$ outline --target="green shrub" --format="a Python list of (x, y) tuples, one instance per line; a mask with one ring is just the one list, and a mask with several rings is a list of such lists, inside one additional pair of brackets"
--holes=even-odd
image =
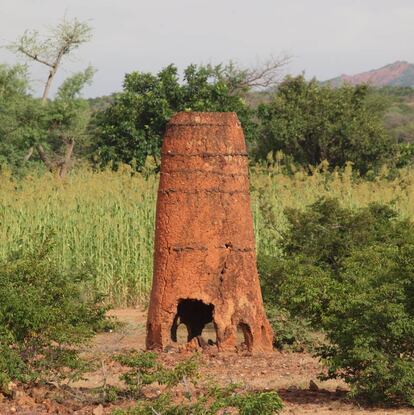
[(308, 319), (293, 314), (286, 308), (281, 306), (279, 299), (280, 293), (277, 288), (273, 283), (275, 279), (280, 280), (282, 276), (276, 275), (275, 262), (274, 258), (267, 256), (260, 256), (258, 262), (262, 285), (262, 291), (265, 302), (266, 314), (273, 329), (276, 334), (274, 341), (274, 347), (280, 350), (284, 349), (298, 352), (315, 350), (314, 349), (317, 342), (312, 328)]
[(190, 358), (179, 363), (172, 369), (166, 368), (162, 363), (157, 360), (157, 354), (150, 352), (144, 352), (132, 351), (126, 354), (122, 354), (115, 357), (117, 361), (131, 369), (120, 377), (126, 383), (129, 393), (136, 397), (141, 397), (142, 388), (147, 385), (157, 382), (162, 385), (169, 387), (175, 386), (185, 378), (190, 380), (194, 380), (198, 373), (198, 355), (194, 355)]
[(371, 246), (354, 253), (345, 263), (342, 282), (333, 293), (328, 310), (324, 313), (322, 322), (330, 343), (321, 349), (320, 354), (328, 367), (328, 377), (333, 377), (338, 374), (353, 387), (355, 393), (373, 401), (383, 400), (393, 402), (409, 403), (414, 406), (414, 243), (398, 246)]
[(17, 253), (0, 265), (0, 385), (4, 390), (11, 379), (28, 382), (40, 379), (58, 379), (76, 376), (86, 368), (85, 364), (79, 357), (77, 347), (85, 343), (105, 321), (105, 308), (100, 304), (101, 296), (93, 294), (86, 296), (85, 292), (94, 293), (87, 288), (94, 283), (91, 274), (85, 271), (62, 272), (57, 263), (50, 258), (53, 246), (50, 240), (45, 240), (34, 251)]
[[(283, 406), (281, 399), (276, 392), (240, 391), (240, 385), (232, 383), (225, 387), (220, 387), (215, 384), (208, 386), (200, 385), (196, 393), (191, 392), (189, 384), (195, 385), (199, 377), (199, 356), (195, 354), (170, 368), (159, 362), (155, 353), (133, 351), (116, 357), (117, 361), (131, 369), (121, 377), (127, 385), (127, 391), (135, 397), (140, 399), (136, 406), (127, 410), (118, 409), (114, 411), (112, 415), (152, 415), (156, 413), (164, 415), (215, 415), (229, 408), (237, 408), (239, 415), (271, 415), (279, 413)], [(142, 391), (143, 386), (152, 384), (156, 382), (160, 385), (165, 385), (165, 391), (154, 399), (146, 399)], [(179, 384), (183, 385), (186, 391), (180, 399), (173, 399), (174, 392), (173, 388)]]
[(238, 410), (238, 414), (243, 415), (271, 415), (278, 414), (283, 407), (282, 401), (276, 392), (243, 392), (237, 393), (233, 384), (230, 388), (215, 388), (206, 392), (201, 392), (195, 401), (188, 400), (180, 403), (175, 403), (172, 398), (171, 394), (165, 393), (153, 400), (148, 400), (139, 402), (136, 407), (126, 410), (115, 410), (112, 415), (154, 415), (155, 413), (165, 415), (214, 415), (226, 413), (226, 409), (233, 408)]
[(284, 308), (296, 318), (303, 318), (309, 321), (314, 329), (324, 331), (328, 342), (320, 348), (318, 353), (327, 367), (326, 378), (340, 377), (350, 384), (354, 394), (375, 401), (402, 402), (414, 405), (414, 225), (407, 220), (400, 219), (392, 207), (376, 204), (360, 209), (342, 208), (336, 200), (320, 200), (303, 211), (291, 210), (286, 213), (290, 223), (289, 230), (284, 236), (282, 245), (284, 256), (273, 260), (273, 265), (266, 264), (268, 272), (262, 276), (265, 297), (275, 308)]

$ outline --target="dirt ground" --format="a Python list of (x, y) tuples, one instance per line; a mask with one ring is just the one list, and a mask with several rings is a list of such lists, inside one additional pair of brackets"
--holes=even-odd
[[(320, 368), (319, 362), (307, 353), (274, 352), (270, 355), (249, 356), (247, 353), (221, 354), (212, 349), (203, 354), (201, 370), (203, 378), (212, 380), (224, 386), (230, 382), (243, 382), (247, 388), (258, 390), (277, 390), (285, 405), (282, 414), (318, 414), (322, 415), (329, 414), (381, 415), (414, 414), (414, 409), (401, 408), (358, 407), (346, 398), (346, 385), (339, 381), (320, 382), (317, 378)], [(103, 406), (97, 402), (85, 402), (77, 391), (83, 391), (104, 385), (120, 386), (119, 376), (123, 369), (110, 358), (113, 354), (132, 349), (144, 349), (146, 312), (133, 309), (118, 309), (109, 313), (125, 324), (113, 332), (98, 334), (83, 352), (99, 362), (99, 369), (87, 375), (86, 379), (73, 384), (63, 399), (55, 387), (26, 390), (17, 386), (12, 400), (0, 396), (0, 415), (17, 414), (26, 415), (55, 414), (102, 415), (111, 413), (116, 406), (112, 405)], [(172, 351), (159, 356), (168, 365), (188, 357), (188, 353)], [(134, 402), (123, 402), (121, 407), (131, 406)]]

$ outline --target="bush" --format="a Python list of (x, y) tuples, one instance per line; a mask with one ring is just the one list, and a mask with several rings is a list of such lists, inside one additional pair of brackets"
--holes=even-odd
[(147, 385), (157, 382), (162, 385), (169, 387), (175, 386), (181, 382), (184, 377), (194, 381), (197, 377), (199, 364), (197, 355), (193, 355), (191, 358), (179, 363), (172, 369), (167, 368), (157, 360), (157, 354), (150, 352), (139, 352), (133, 351), (126, 354), (116, 356), (116, 360), (131, 369), (120, 377), (127, 386), (129, 393), (136, 398), (142, 397), (142, 388)]
[(350, 384), (354, 394), (376, 401), (401, 402), (414, 405), (414, 225), (407, 220), (399, 218), (397, 212), (388, 206), (377, 204), (358, 209), (343, 208), (334, 200), (320, 200), (302, 212), (298, 210), (288, 210), (287, 215), (290, 225), (282, 244), (284, 258), (273, 260), (273, 267), (263, 276), (264, 293), (266, 298), (278, 307), (285, 308), (294, 316), (308, 319), (314, 329), (325, 331), (327, 343), (317, 352), (327, 367), (326, 378), (340, 377)]
[[(189, 384), (195, 385), (198, 378), (199, 357), (196, 353), (188, 359), (178, 363), (175, 367), (169, 368), (158, 361), (156, 353), (134, 352), (135, 351), (115, 357), (122, 364), (127, 366), (131, 369), (121, 377), (127, 385), (127, 390), (133, 397), (141, 399), (133, 409), (113, 411), (113, 415), (152, 415), (156, 413), (166, 415), (213, 415), (226, 413), (228, 408), (237, 409), (240, 415), (271, 415), (279, 413), (283, 406), (281, 399), (276, 392), (241, 391), (239, 385), (233, 383), (225, 387), (220, 387), (216, 385), (200, 387), (197, 392), (192, 393)], [(165, 390), (156, 399), (145, 399), (142, 390), (143, 386), (152, 384), (156, 382), (160, 385), (165, 385)], [(171, 389), (181, 383), (185, 390), (183, 395)], [(177, 398), (173, 399), (174, 391)]]
[(280, 350), (289, 350), (298, 352), (314, 350), (316, 341), (312, 328), (308, 319), (293, 314), (287, 309), (280, 305), (279, 297), (280, 293), (272, 282), (275, 278), (275, 259), (269, 256), (260, 256), (258, 262), (262, 285), (262, 291), (265, 302), (266, 314), (273, 329), (276, 334), (273, 345)]
[(353, 254), (344, 264), (343, 280), (333, 292), (329, 307), (323, 317), (323, 327), (327, 333), (330, 344), (321, 349), (320, 354), (328, 368), (328, 377), (339, 375), (354, 388), (355, 393), (372, 401), (384, 400), (384, 401), (408, 403), (414, 406), (414, 243), (397, 246), (373, 245)]
[(105, 324), (105, 314), (106, 308), (101, 305), (101, 296), (93, 294), (87, 296), (83, 293), (95, 291), (87, 289), (94, 283), (91, 274), (85, 271), (62, 272), (57, 263), (52, 260), (51, 254), (53, 245), (49, 238), (32, 251), (17, 253), (0, 265), (0, 386), (5, 391), (9, 381), (13, 379), (26, 382), (44, 379), (58, 380), (64, 378), (77, 376), (87, 367), (78, 354), (78, 347), (90, 339), (94, 332)]
[(306, 81), (302, 75), (297, 77), (287, 77), (279, 86), (271, 102), (262, 104), (257, 108), (261, 127), (258, 154), (263, 160), (270, 151), (282, 151), (297, 163), (306, 166), (316, 166), (326, 159), (331, 167), (344, 167), (347, 162), (351, 161), (357, 170), (364, 174), (371, 170), (377, 170), (383, 164), (394, 164), (397, 152), (395, 141), (386, 131), (382, 122), (384, 108), (381, 102), (373, 105), (367, 85), (354, 86), (346, 85), (338, 88), (322, 85), (316, 80)]
[[(189, 401), (185, 402), (175, 403), (170, 394), (166, 393), (161, 394), (158, 398), (139, 402), (136, 407), (126, 410), (115, 410), (111, 415), (152, 415), (156, 414), (169, 415), (213, 415), (230, 413), (237, 413), (241, 415), (274, 415), (280, 413), (283, 406), (279, 395), (275, 392), (248, 392), (236, 394), (233, 385), (228, 388), (213, 388), (205, 393), (201, 393), (194, 402)], [(232, 408), (232, 412), (228, 412), (225, 410)], [(233, 412), (236, 408), (237, 412)]]

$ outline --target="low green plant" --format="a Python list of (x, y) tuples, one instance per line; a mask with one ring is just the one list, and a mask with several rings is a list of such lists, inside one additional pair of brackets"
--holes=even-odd
[(274, 414), (279, 413), (283, 406), (281, 400), (279, 396), (276, 392), (252, 392), (254, 391), (233, 396), (230, 400), (230, 406), (236, 407), (239, 411), (239, 415), (270, 415)]
[[(0, 265), (0, 383), (3, 390), (7, 390), (7, 385), (12, 379), (27, 382), (45, 379), (58, 381), (64, 378), (76, 378), (87, 368), (88, 364), (79, 357), (79, 347), (92, 337), (96, 330), (102, 327), (106, 319), (105, 314), (106, 308), (101, 305), (102, 297), (87, 288), (93, 284), (93, 275), (88, 271), (63, 272), (52, 258), (53, 242), (49, 237), (32, 250), (15, 253)], [(85, 296), (85, 292), (93, 293)]]
[(280, 293), (277, 288), (273, 283), (275, 271), (275, 258), (268, 256), (260, 256), (258, 262), (262, 285), (262, 291), (265, 302), (266, 314), (271, 325), (276, 335), (274, 338), (274, 347), (280, 350), (288, 350), (298, 352), (309, 351), (313, 351), (317, 343), (315, 334), (309, 320), (301, 316), (297, 316), (281, 305), (279, 299)]
[[(283, 406), (280, 398), (276, 392), (260, 392), (240, 390), (241, 386), (232, 383), (225, 387), (221, 387), (215, 384), (206, 386), (200, 385), (196, 393), (190, 392), (189, 383), (195, 386), (199, 378), (199, 355), (195, 354), (170, 368), (159, 362), (155, 353), (145, 352), (129, 352), (129, 353), (117, 356), (116, 360), (132, 369), (121, 377), (126, 383), (128, 392), (139, 400), (136, 406), (126, 410), (120, 409), (114, 410), (113, 415), (152, 415), (156, 414), (169, 415), (215, 415), (228, 408), (237, 408), (239, 415), (270, 415), (279, 413)], [(145, 398), (142, 388), (156, 382), (160, 385), (165, 385), (165, 390), (155, 399)], [(180, 384), (184, 385), (186, 392), (179, 398), (174, 398), (173, 388)]]
[(115, 359), (123, 365), (132, 369), (120, 376), (127, 386), (129, 393), (136, 397), (141, 397), (142, 393), (142, 388), (147, 385), (157, 382), (162, 385), (169, 387), (175, 386), (185, 378), (194, 381), (198, 374), (199, 358), (196, 353), (190, 358), (179, 363), (172, 368), (168, 368), (158, 361), (156, 353), (147, 352), (132, 351), (128, 353), (116, 356)]
[(246, 392), (238, 393), (227, 388), (218, 390), (225, 392), (217, 396), (209, 392), (201, 393), (193, 403), (189, 401), (176, 403), (173, 400), (171, 394), (166, 393), (151, 401), (143, 401), (138, 403), (136, 407), (126, 410), (115, 410), (112, 415), (152, 415), (156, 414), (169, 415), (215, 415), (219, 413), (228, 413), (222, 411), (232, 408), (237, 410), (239, 415), (271, 415), (278, 414), (283, 407), (282, 401), (276, 392)]
[(267, 263), (267, 273), (262, 275), (265, 298), (276, 308), (285, 309), (293, 316), (310, 322), (312, 328), (323, 332), (327, 340), (318, 350), (317, 355), (321, 357), (327, 369), (324, 378), (341, 377), (351, 386), (353, 395), (374, 401), (381, 401), (414, 405), (414, 224), (408, 220), (400, 218), (392, 207), (380, 204), (372, 204), (365, 208), (354, 209), (341, 206), (337, 200), (318, 200), (304, 211), (290, 210), (286, 212), (290, 225), (281, 242), (283, 256)]

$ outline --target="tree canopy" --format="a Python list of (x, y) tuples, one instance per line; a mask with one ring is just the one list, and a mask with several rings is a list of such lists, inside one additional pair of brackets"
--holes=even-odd
[[(46, 34), (42, 36), (35, 30), (27, 30), (16, 41), (9, 45), (9, 49), (31, 62), (36, 62), (46, 66), (49, 72), (43, 88), (42, 98), (38, 100), (20, 92), (19, 108), (14, 111), (17, 128), (20, 132), (18, 142), (10, 146), (11, 137), (8, 141), (8, 148), (0, 148), (0, 155), (8, 154), (5, 161), (15, 163), (17, 158), (27, 161), (32, 157), (35, 149), (48, 170), (52, 172), (57, 171), (61, 177), (65, 176), (71, 165), (75, 139), (82, 139), (85, 134), (89, 116), (88, 105), (79, 98), (80, 92), (85, 85), (91, 81), (94, 71), (91, 67), (67, 79), (59, 88), (56, 98), (50, 103), (49, 94), (53, 80), (65, 57), (91, 38), (91, 28), (88, 23), (82, 22), (75, 18), (71, 20), (64, 18)], [(23, 84), (27, 86), (27, 77), (23, 77), (21, 68), (17, 66), (9, 71), (9, 76), (14, 70), (14, 79), (7, 79), (6, 75), (0, 82), (12, 84), (8, 88), (19, 85), (21, 90)], [(9, 112), (17, 101), (9, 98), (3, 103)], [(26, 155), (16, 156), (16, 149), (26, 146)], [(24, 117), (27, 112), (27, 108), (31, 109), (30, 116)], [(14, 156), (9, 156), (13, 149)], [(16, 79), (16, 75), (20, 75), (20, 79)]]
[(247, 140), (253, 140), (255, 132), (253, 117), (253, 112), (243, 98), (244, 88), (235, 88), (236, 77), (241, 74), (229, 67), (215, 66), (217, 67), (190, 65), (185, 69), (183, 82), (181, 84), (177, 69), (174, 65), (170, 65), (155, 75), (149, 73), (133, 72), (125, 76), (122, 92), (116, 96), (112, 105), (97, 116), (96, 123), (96, 153), (100, 162), (104, 164), (111, 162), (133, 164), (139, 168), (143, 165), (148, 155), (158, 159), (164, 130), (167, 122), (174, 113), (181, 111), (232, 111), (236, 112), (244, 128)]
[(271, 151), (281, 151), (292, 157), (294, 161), (303, 165), (315, 165), (327, 160), (331, 166), (344, 166), (349, 160), (362, 174), (387, 162), (392, 162), (396, 154), (396, 146), (384, 128), (381, 118), (381, 111), (368, 98), (369, 88), (364, 85), (354, 87), (347, 85), (337, 88), (322, 85), (315, 80), (306, 81), (302, 75), (297, 77), (287, 77), (279, 86), (271, 102), (259, 106), (258, 113), (261, 125), (260, 138), (258, 145), (258, 157), (264, 157)]
[(34, 134), (34, 119), (36, 116), (36, 109), (32, 99), (28, 93), (29, 84), (27, 74), (27, 68), (22, 65), (9, 66), (7, 65), (0, 65), (0, 164), (7, 164), (13, 167), (19, 164), (24, 157), (25, 153)]

